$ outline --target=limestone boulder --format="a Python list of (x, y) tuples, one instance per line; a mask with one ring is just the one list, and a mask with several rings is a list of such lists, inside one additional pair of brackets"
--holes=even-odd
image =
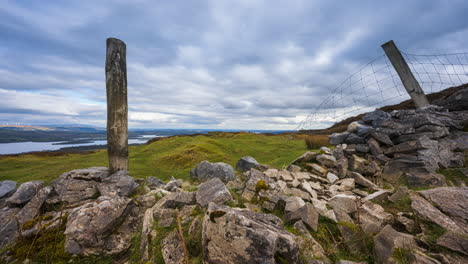
[(41, 181), (32, 181), (21, 184), (20, 186), (13, 195), (6, 200), (6, 203), (10, 206), (20, 206), (24, 205), (32, 199), (36, 194), (44, 185), (45, 184)]
[(57, 195), (55, 198), (51, 199), (50, 203), (55, 203), (60, 202), (65, 203), (73, 207), (76, 205), (80, 205), (90, 200), (96, 198), (100, 195), (98, 187), (101, 181), (105, 178), (109, 176), (109, 170), (105, 167), (92, 167), (90, 168), (73, 170), (62, 174), (60, 177), (53, 181), (51, 185), (54, 189)]
[(252, 264), (256, 263), (275, 264), (281, 260), (291, 264), (300, 263), (299, 254), (299, 248), (297, 244), (295, 236), (285, 230), (281, 219), (273, 215), (258, 213), (246, 210), (231, 208), (210, 203), (207, 213), (203, 219), (202, 241), (204, 253), (204, 261), (207, 263), (241, 263)]
[(338, 210), (347, 213), (347, 214), (356, 212), (357, 208), (357, 197), (353, 195), (342, 194), (338, 194), (334, 196), (328, 201), (327, 205), (335, 210)]
[[(466, 229), (462, 229), (455, 221), (443, 213), (437, 208), (428, 201), (422, 197), (417, 194), (412, 193), (410, 196), (412, 201), (411, 206), (416, 213), (422, 218), (427, 221), (433, 222), (433, 223), (437, 224), (447, 230), (457, 233), (462, 234), (466, 234)], [(455, 202), (453, 200), (449, 202)]]
[(190, 175), (192, 178), (196, 178), (200, 181), (206, 181), (212, 178), (218, 178), (226, 183), (235, 179), (234, 169), (228, 164), (222, 162), (212, 163), (206, 161), (202, 161), (195, 168), (191, 170)]
[(256, 168), (259, 164), (253, 157), (247, 156), (246, 157), (242, 157), (236, 164), (236, 169), (239, 171), (243, 172), (248, 171), (253, 168)]
[(398, 250), (410, 250), (418, 248), (414, 237), (408, 234), (402, 233), (395, 230), (389, 225), (386, 225), (374, 238), (374, 255), (377, 263), (399, 263), (394, 257), (398, 252)]
[(23, 226), (23, 224), (29, 221), (34, 219), (40, 212), (44, 202), (53, 191), (53, 187), (48, 186), (39, 190), (36, 194), (18, 213), (16, 217), (20, 226)]
[(5, 181), (1, 181), (0, 184), (0, 199), (6, 197), (11, 194), (13, 194), (16, 188), (17, 183), (13, 181), (7, 180)]
[(435, 205), (445, 214), (457, 223), (458, 226), (465, 230), (468, 230), (468, 187), (440, 187), (438, 188), (430, 189), (419, 192), (422, 196)]
[(347, 132), (342, 132), (344, 133), (333, 133), (333, 134), (329, 136), (329, 143), (333, 145), (336, 145), (344, 143), (344, 142), (351, 133)]
[(115, 255), (124, 252), (130, 247), (134, 232), (136, 232), (138, 218), (137, 217), (136, 205), (129, 199), (125, 197), (113, 197), (101, 196), (95, 202), (91, 202), (72, 210), (68, 216), (65, 233), (65, 251), (71, 254), (78, 255)]
[(229, 191), (226, 187), (224, 183), (218, 178), (213, 178), (199, 185), (196, 194), (196, 201), (200, 206), (205, 207), (211, 202), (218, 204), (222, 204), (233, 199)]
[(130, 196), (133, 192), (139, 185), (134, 179), (133, 177), (129, 176), (128, 171), (121, 170), (107, 177), (102, 180), (101, 184), (99, 184), (98, 189), (101, 195), (106, 196), (126, 196), (126, 197)]

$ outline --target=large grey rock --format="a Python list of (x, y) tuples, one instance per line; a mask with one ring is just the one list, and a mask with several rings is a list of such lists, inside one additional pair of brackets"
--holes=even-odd
[(375, 110), (375, 111), (368, 113), (363, 116), (362, 121), (367, 124), (369, 124), (375, 127), (379, 127), (384, 121), (391, 119), (391, 115), (388, 113), (381, 110)]
[(48, 186), (39, 190), (33, 198), (18, 212), (17, 217), (16, 217), (20, 226), (23, 226), (23, 224), (29, 221), (34, 219), (39, 214), (43, 204), (48, 197), (53, 191), (53, 187)]
[(207, 161), (202, 161), (195, 168), (191, 170), (190, 175), (193, 178), (195, 178), (201, 181), (205, 181), (214, 178), (218, 178), (226, 183), (235, 179), (234, 169), (228, 164), (220, 162), (215, 163), (211, 163)]
[(0, 248), (2, 248), (8, 244), (15, 242), (19, 235), (18, 224), (16, 220), (16, 215), (21, 208), (13, 208), (5, 207), (0, 209)]
[[(449, 217), (441, 212), (438, 208), (435, 207), (429, 202), (422, 197), (414, 193), (410, 195), (412, 201), (411, 206), (416, 213), (422, 218), (427, 221), (435, 223), (447, 230), (457, 233), (464, 234), (466, 231), (463, 229), (455, 222)], [(453, 200), (450, 202), (454, 202)]]
[(468, 255), (468, 238), (465, 236), (451, 232), (447, 232), (437, 239), (437, 245), (442, 246), (451, 250), (454, 251), (458, 252), (465, 255)]
[(333, 133), (333, 134), (329, 136), (329, 143), (333, 145), (337, 145), (343, 143), (350, 134), (349, 132), (345, 132), (341, 133)]
[(344, 141), (344, 143), (349, 144), (364, 144), (366, 142), (364, 137), (356, 134), (349, 134)]
[(199, 185), (196, 194), (196, 198), (197, 202), (200, 206), (205, 207), (211, 202), (218, 204), (222, 204), (233, 199), (229, 191), (221, 180), (217, 178), (214, 178), (210, 180), (203, 183)]
[(13, 181), (7, 180), (5, 181), (1, 181), (0, 184), (0, 199), (7, 196), (11, 194), (15, 191), (17, 183)]
[(128, 171), (121, 170), (103, 179), (101, 184), (98, 187), (101, 195), (106, 196), (130, 196), (133, 192), (139, 185), (134, 179), (134, 178), (128, 175)]
[(162, 240), (162, 246), (161, 250), (164, 261), (165, 264), (176, 264), (185, 263), (185, 259), (186, 257), (185, 252), (182, 246), (183, 242), (180, 237), (176, 229), (167, 235), (167, 237)]
[(135, 204), (129, 199), (125, 197), (111, 197), (101, 196), (94, 202), (88, 203), (71, 211), (68, 217), (65, 233), (65, 249), (67, 253), (78, 255), (115, 255), (126, 251), (131, 245), (131, 241), (138, 225), (137, 224), (137, 213)]
[(242, 172), (248, 171), (249, 170), (253, 168), (256, 168), (259, 164), (253, 157), (247, 156), (246, 157), (242, 157), (236, 164), (236, 169)]
[(419, 193), (429, 201), (434, 204), (444, 213), (457, 223), (458, 226), (465, 230), (468, 230), (468, 187), (441, 187), (422, 191)]
[(451, 111), (455, 111), (468, 110), (468, 103), (467, 105), (468, 99), (468, 88), (465, 88), (439, 101), (438, 105), (440, 105), (450, 110)]
[(330, 199), (327, 204), (329, 206), (335, 210), (338, 210), (347, 213), (347, 214), (356, 212), (357, 208), (357, 197), (353, 195), (341, 194), (337, 194)]
[(399, 263), (394, 259), (395, 250), (399, 249), (410, 250), (418, 248), (414, 237), (408, 234), (401, 233), (396, 231), (390, 225), (386, 225), (374, 238), (374, 255), (377, 263)]
[(413, 153), (419, 150), (425, 149), (429, 149), (433, 148), (436, 143), (437, 145), (437, 141), (431, 140), (426, 136), (424, 136), (417, 139), (418, 140), (408, 141), (404, 142), (389, 148), (385, 151), (385, 154), (390, 155), (392, 155), (396, 153)]
[(203, 222), (202, 241), (204, 253), (204, 261), (207, 263), (237, 263), (254, 264), (258, 263), (269, 264), (273, 264), (278, 263), (280, 257), (287, 263), (293, 264), (300, 263), (299, 256), (299, 248), (296, 242), (295, 236), (291, 234), (284, 229), (282, 221), (277, 217), (272, 215), (253, 212), (248, 210), (236, 209), (210, 203), (207, 213), (204, 218)]
[(57, 179), (52, 182), (52, 186), (57, 194), (57, 198), (49, 202), (61, 202), (69, 204), (70, 206), (79, 205), (91, 199), (95, 199), (100, 195), (98, 187), (101, 181), (105, 178), (109, 176), (109, 170), (105, 167), (94, 167), (86, 169), (79, 169), (64, 173)]
[(6, 200), (7, 204), (11, 206), (21, 206), (25, 204), (30, 201), (39, 190), (43, 187), (44, 183), (41, 181), (31, 181), (21, 184), (20, 186), (14, 194)]

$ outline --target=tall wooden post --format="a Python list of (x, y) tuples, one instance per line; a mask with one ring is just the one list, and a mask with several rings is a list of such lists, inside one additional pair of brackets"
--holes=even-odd
[(428, 100), (418, 82), (415, 78), (408, 65), (395, 44), (392, 39), (382, 45), (382, 47), (399, 76), (405, 88), (409, 94), (415, 104), (416, 108), (420, 108), (429, 104)]
[(127, 82), (126, 59), (126, 46), (124, 42), (118, 39), (108, 37), (107, 42), (106, 63), (105, 67), (106, 73), (107, 110), (107, 143), (109, 167), (111, 173), (121, 170), (128, 170), (128, 117), (127, 94)]

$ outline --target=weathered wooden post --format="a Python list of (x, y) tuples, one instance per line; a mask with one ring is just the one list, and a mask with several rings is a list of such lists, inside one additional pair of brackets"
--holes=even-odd
[(420, 108), (429, 104), (428, 100), (425, 95), (424, 92), (418, 82), (415, 78), (408, 65), (395, 44), (392, 39), (382, 45), (382, 47), (394, 68), (398, 74), (405, 88), (409, 94), (415, 104), (416, 108)]
[(105, 67), (106, 73), (107, 110), (107, 144), (109, 164), (109, 168), (111, 173), (121, 170), (128, 170), (128, 117), (127, 94), (126, 50), (126, 46), (124, 42), (118, 39), (108, 37), (107, 42), (106, 63)]

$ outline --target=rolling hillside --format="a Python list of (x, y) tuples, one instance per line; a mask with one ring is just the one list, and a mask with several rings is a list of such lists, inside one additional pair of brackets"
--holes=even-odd
[[(284, 135), (270, 135), (247, 133), (210, 133), (209, 135), (181, 136), (165, 138), (146, 145), (129, 147), (130, 159), (130, 172), (133, 177), (144, 178), (148, 176), (156, 176), (166, 181), (172, 176), (179, 178), (188, 179), (190, 169), (203, 160), (214, 162), (222, 161), (234, 165), (241, 156), (252, 156), (260, 162), (279, 167), (283, 167), (306, 151), (306, 147), (302, 139)], [(62, 173), (75, 169), (96, 166), (107, 166), (107, 157), (105, 149), (94, 152), (82, 154), (49, 153), (5, 156), (0, 157), (0, 180), (13, 180), (19, 182), (38, 180), (50, 181), (56, 178)]]

